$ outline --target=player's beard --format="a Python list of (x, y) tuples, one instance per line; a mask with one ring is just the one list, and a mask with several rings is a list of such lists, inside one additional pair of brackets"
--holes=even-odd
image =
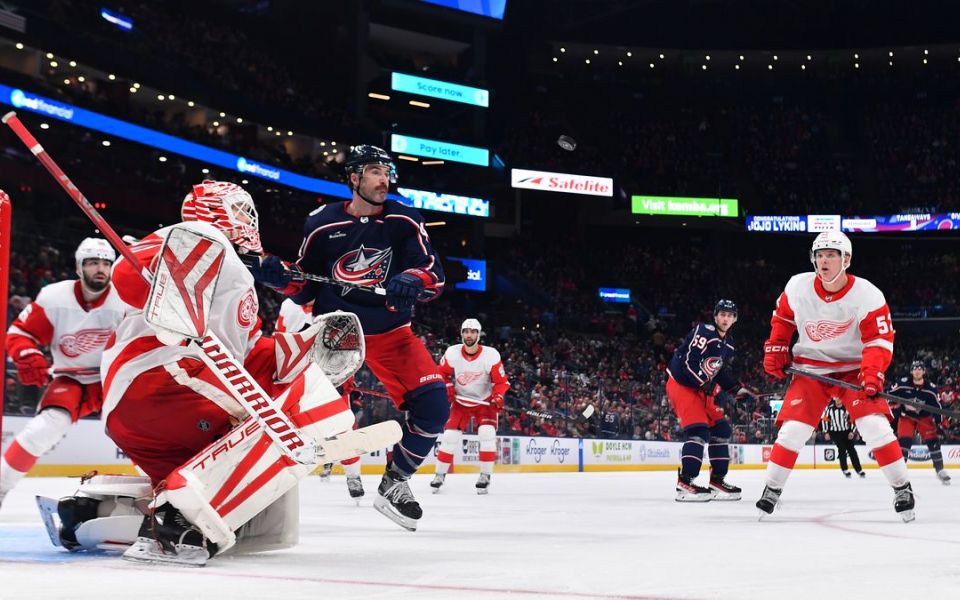
[(97, 292), (101, 292), (110, 284), (110, 278), (106, 277), (101, 281), (99, 281), (92, 279), (85, 274), (82, 275), (83, 284), (89, 291), (97, 293)]

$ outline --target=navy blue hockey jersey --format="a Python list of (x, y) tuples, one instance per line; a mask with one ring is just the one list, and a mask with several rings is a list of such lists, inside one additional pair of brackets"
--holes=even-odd
[[(346, 202), (327, 204), (309, 214), (304, 227), (304, 236), (297, 263), (305, 272), (327, 276), (336, 280), (372, 287), (385, 287), (390, 278), (408, 269), (417, 268), (432, 274), (436, 284), (426, 287), (419, 300), (428, 301), (438, 296), (443, 289), (444, 277), (439, 258), (433, 250), (422, 217), (417, 210), (388, 200), (381, 214), (357, 218), (346, 211)], [(314, 300), (313, 315), (338, 310), (353, 312), (358, 315), (366, 334), (384, 333), (410, 322), (411, 311), (392, 312), (385, 309), (385, 296), (308, 281), (303, 289), (291, 297), (298, 305)]]
[[(897, 379), (889, 392), (890, 394), (905, 399), (923, 403), (936, 408), (942, 408), (936, 386), (925, 380), (921, 386), (915, 386), (911, 377), (907, 376)], [(911, 406), (901, 405), (900, 413), (905, 416), (914, 418), (932, 416), (939, 421), (942, 416)]]
[(677, 348), (668, 366), (668, 372), (679, 384), (712, 392), (713, 383), (718, 384), (722, 390), (729, 391), (737, 387), (740, 383), (731, 373), (728, 366), (735, 353), (732, 337), (728, 334), (722, 339), (714, 325), (701, 323), (694, 328)]

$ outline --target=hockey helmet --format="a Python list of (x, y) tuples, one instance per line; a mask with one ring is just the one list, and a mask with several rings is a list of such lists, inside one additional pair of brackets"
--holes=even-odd
[(852, 244), (850, 240), (844, 233), (834, 230), (822, 232), (816, 237), (812, 244), (810, 252), (810, 262), (816, 266), (815, 254), (817, 250), (828, 249), (833, 249), (839, 251), (841, 255), (852, 258)]
[(388, 176), (390, 183), (397, 183), (397, 170), (392, 158), (389, 153), (377, 146), (362, 144), (354, 147), (350, 152), (345, 162), (345, 171), (348, 176), (352, 173), (356, 173), (361, 177), (363, 173), (363, 168), (367, 165), (380, 165), (388, 168)]
[(116, 252), (106, 239), (89, 237), (83, 240), (78, 247), (75, 253), (76, 266), (78, 270), (82, 268), (83, 262), (87, 259), (100, 259), (110, 261), (112, 264), (116, 259)]
[(249, 193), (235, 183), (205, 180), (201, 184), (195, 185), (184, 199), (181, 210), (182, 221), (199, 221), (209, 223), (218, 229), (234, 244), (250, 252), (261, 253), (262, 249), (258, 227), (259, 219), (253, 200)]
[(719, 313), (720, 311), (724, 311), (732, 313), (736, 318), (738, 315), (738, 309), (736, 304), (732, 300), (726, 299), (720, 299), (715, 305), (713, 313), (715, 318)]
[(925, 372), (926, 368), (923, 362), (919, 360), (914, 360), (911, 364), (910, 370), (912, 371), (916, 369), (919, 369)]
[(482, 329), (481, 324), (478, 319), (472, 318), (468, 318), (462, 322), (460, 331), (468, 329), (475, 330), (481, 333)]

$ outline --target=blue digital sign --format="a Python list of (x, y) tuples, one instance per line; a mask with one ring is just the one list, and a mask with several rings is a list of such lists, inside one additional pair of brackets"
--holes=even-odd
[(455, 283), (455, 289), (485, 292), (487, 280), (486, 267), (486, 261), (478, 259), (471, 259), (449, 256), (445, 259), (461, 263), (467, 269), (467, 276), (466, 281)]
[(622, 288), (599, 288), (599, 296), (603, 301), (613, 303), (630, 303), (631, 290)]
[[(253, 160), (176, 137), (24, 91), (0, 84), (0, 102), (22, 109), (131, 141), (163, 150), (224, 168), (310, 192), (348, 199), (353, 197), (348, 185), (297, 174), (283, 169), (262, 164)], [(399, 200), (399, 196), (391, 194), (390, 199)]]
[(485, 167), (489, 165), (489, 151), (485, 149), (396, 134), (391, 134), (391, 150), (395, 152), (434, 159), (476, 165)]
[(456, 214), (486, 218), (490, 216), (490, 206), (489, 200), (449, 194), (443, 194), (427, 191), (404, 188), (396, 188), (401, 197), (400, 202), (414, 208)]
[(482, 107), (489, 107), (489, 90), (477, 88), (436, 80), (394, 72), (392, 74), (391, 85), (393, 90), (467, 104)]
[(133, 28), (133, 22), (131, 18), (101, 7), (100, 14), (102, 18), (119, 28), (126, 31), (131, 31)]
[(480, 16), (502, 20), (504, 16), (505, 8), (507, 0), (420, 0), (424, 2), (478, 15)]

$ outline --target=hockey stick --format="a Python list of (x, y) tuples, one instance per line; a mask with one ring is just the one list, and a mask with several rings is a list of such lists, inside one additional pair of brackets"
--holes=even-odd
[[(568, 419), (587, 420), (596, 412), (594, 406), (591, 404), (575, 417), (566, 414), (544, 411), (533, 409), (524, 409), (507, 406), (503, 407), (503, 411), (518, 414), (524, 414), (536, 418), (542, 418), (546, 420), (561, 419)], [(388, 394), (364, 388), (355, 388), (354, 391), (357, 391), (363, 395), (368, 395), (381, 398), (392, 399)], [(489, 403), (481, 403), (476, 406), (489, 406)]]
[[(356, 290), (383, 296), (387, 295), (384, 288), (366, 286), (354, 283), (341, 281), (327, 277), (308, 273), (298, 270), (286, 270), (291, 276), (291, 281), (300, 282), (305, 280), (317, 282), (352, 290)], [(240, 254), (240, 259), (248, 268), (252, 269), (255, 265), (255, 261), (260, 261), (262, 257), (252, 254)]]
[[(201, 341), (194, 340), (205, 359), (205, 364), (210, 365), (221, 381), (228, 383), (235, 398), (260, 425), (273, 442), (279, 446), (284, 454), (300, 464), (316, 464), (318, 450), (316, 441), (301, 436), (300, 431), (281, 408), (257, 383), (212, 332), (207, 332)], [(108, 240), (132, 266), (140, 265), (139, 275), (149, 285), (153, 278), (147, 266), (141, 264), (133, 252), (73, 183), (16, 116), (15, 112), (11, 111), (0, 118), (28, 148)]]
[[(878, 392), (878, 396), (883, 398), (891, 402), (914, 407), (923, 411), (938, 414), (955, 419), (960, 418), (960, 412), (952, 411), (931, 406), (924, 403), (902, 398), (885, 392)], [(827, 376), (821, 375), (795, 367), (786, 367), (784, 371), (792, 374), (806, 377), (820, 382), (855, 391), (863, 391), (863, 387), (856, 384), (840, 380)]]

